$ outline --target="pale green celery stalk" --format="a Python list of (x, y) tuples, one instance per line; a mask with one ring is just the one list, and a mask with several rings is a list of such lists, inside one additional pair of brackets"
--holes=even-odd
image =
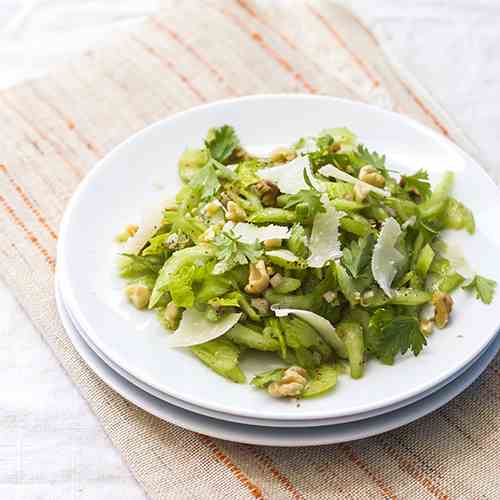
[(263, 296), (273, 305), (278, 305), (284, 308), (311, 310), (314, 304), (315, 298), (314, 294), (298, 295), (293, 295), (281, 294), (271, 289), (267, 289)]
[(368, 234), (373, 231), (373, 229), (367, 219), (362, 216), (358, 214), (351, 213), (349, 216), (345, 216), (339, 219), (339, 223), (340, 227), (344, 230), (353, 234), (364, 237)]
[(333, 264), (335, 268), (338, 285), (342, 293), (353, 307), (355, 305), (360, 302), (360, 296), (359, 292), (355, 287), (354, 281), (349, 275), (345, 269), (338, 261), (337, 261)]
[(384, 200), (384, 204), (394, 209), (396, 213), (398, 218), (405, 221), (416, 215), (418, 212), (418, 206), (413, 202), (408, 200), (404, 200), (396, 198), (387, 198)]
[(470, 234), (474, 234), (475, 230), (475, 221), (472, 212), (468, 209), (460, 202), (455, 199), (450, 197), (444, 215), (444, 227), (448, 229), (456, 229), (454, 230), (466, 229)]
[(324, 359), (328, 359), (332, 354), (332, 350), (328, 344), (323, 339), (317, 331), (307, 323), (299, 318), (290, 316), (279, 318), (280, 327), (284, 333), (285, 339), (288, 346), (296, 350), (301, 347), (309, 349), (313, 349), (318, 351)]
[(334, 366), (325, 364), (318, 367), (313, 373), (312, 377), (307, 384), (301, 396), (301, 397), (306, 398), (315, 397), (321, 395), (335, 387), (337, 379), (337, 372)]
[(336, 198), (331, 200), (331, 204), (339, 211), (351, 212), (361, 210), (367, 207), (365, 204), (354, 201), (341, 198)]
[(363, 211), (363, 215), (368, 218), (377, 220), (377, 221), (381, 222), (388, 218), (390, 216), (389, 215), (382, 207), (374, 205), (372, 205), (362, 210)]
[(277, 318), (273, 317), (274, 318), (267, 318), (266, 325), (264, 329), (264, 334), (272, 337), (273, 338), (278, 340), (280, 347), (280, 352), (283, 359), (287, 359), (287, 347), (285, 339)]
[(415, 266), (415, 270), (417, 274), (420, 278), (425, 279), (428, 273), (435, 255), (433, 250), (430, 245), (431, 244), (426, 244), (420, 252), (417, 259)]
[(308, 240), (304, 227), (300, 224), (296, 222), (291, 229), (290, 237), (287, 242), (287, 246), (289, 250), (297, 256), (301, 258), (307, 258), (309, 254), (309, 250), (307, 246)]
[(260, 321), (261, 317), (251, 305), (250, 302), (247, 298), (242, 292), (239, 298), (239, 303), (242, 311), (253, 321)]
[(274, 291), (281, 294), (287, 294), (292, 292), (296, 290), (301, 287), (301, 282), (299, 279), (288, 277), (283, 277), (278, 286), (274, 286)]
[(190, 347), (191, 351), (206, 365), (217, 373), (237, 383), (245, 383), (245, 377), (238, 365), (238, 360), (240, 351), (236, 345), (228, 339), (219, 338), (202, 344)]
[(343, 340), (347, 350), (350, 367), (351, 377), (357, 379), (362, 377), (364, 370), (364, 351), (365, 353), (363, 330), (359, 323), (352, 321), (343, 321), (337, 325), (336, 329), (339, 335)]
[(422, 218), (427, 219), (437, 217), (443, 214), (446, 209), (450, 193), (452, 189), (454, 180), (454, 176), (452, 172), (446, 172), (441, 181), (437, 186), (428, 200), (419, 205), (420, 214)]
[(280, 349), (280, 345), (278, 341), (268, 335), (265, 335), (238, 323), (230, 329), (225, 335), (225, 336), (235, 343), (253, 349), (261, 351), (277, 351)]
[(388, 302), (389, 303), (394, 305), (415, 306), (425, 304), (431, 300), (431, 293), (422, 290), (408, 288), (394, 291), (392, 296)]
[(173, 253), (171, 257), (167, 260), (160, 271), (150, 298), (149, 308), (153, 308), (158, 303), (161, 298), (168, 290), (171, 277), (181, 266), (192, 263), (199, 267), (200, 265), (204, 265), (213, 255), (213, 251), (210, 247), (203, 245), (199, 245), (183, 249)]
[(228, 280), (220, 276), (208, 275), (202, 283), (200, 287), (195, 295), (197, 302), (202, 303), (208, 303), (209, 300), (223, 295), (231, 289), (231, 285)]
[(291, 224), (297, 221), (296, 215), (294, 211), (287, 210), (279, 208), (269, 207), (258, 211), (251, 215), (248, 220), (253, 223), (260, 224), (268, 223), (283, 224)]
[(456, 289), (460, 286), (465, 282), (465, 278), (457, 272), (453, 272), (439, 280), (438, 285), (439, 291), (446, 293), (450, 293)]

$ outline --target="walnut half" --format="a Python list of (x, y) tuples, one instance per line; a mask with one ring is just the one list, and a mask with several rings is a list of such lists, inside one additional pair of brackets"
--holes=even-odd
[(304, 368), (297, 366), (292, 366), (285, 371), (281, 380), (271, 383), (268, 387), (268, 392), (271, 396), (280, 398), (281, 397), (294, 397), (300, 395), (304, 389), (307, 382), (307, 373)]
[(449, 294), (440, 292), (435, 292), (432, 297), (432, 303), (435, 307), (435, 312), (434, 321), (437, 327), (441, 329), (447, 325), (449, 318), (453, 305), (453, 299)]
[(256, 295), (261, 293), (268, 288), (269, 284), (269, 277), (264, 260), (259, 260), (254, 264), (250, 264), (250, 270), (248, 283), (245, 287), (245, 291), (250, 294)]

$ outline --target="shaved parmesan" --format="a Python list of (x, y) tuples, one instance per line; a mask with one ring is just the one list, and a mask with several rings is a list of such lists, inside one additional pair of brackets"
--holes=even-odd
[(256, 173), (263, 179), (268, 180), (277, 185), (282, 193), (291, 194), (295, 194), (301, 190), (306, 190), (310, 189), (304, 179), (304, 171), (305, 169), (311, 182), (315, 189), (319, 191), (324, 191), (323, 185), (316, 179), (312, 173), (308, 156), (299, 156), (291, 161), (281, 165), (260, 170)]
[(299, 258), (294, 254), (290, 251), (285, 249), (281, 249), (279, 250), (275, 250), (267, 251), (266, 254), (267, 256), (274, 257), (281, 259), (288, 262), (298, 262)]
[(162, 223), (165, 209), (176, 207), (175, 196), (168, 192), (161, 192), (154, 202), (150, 204), (143, 214), (139, 224), (139, 228), (133, 237), (129, 238), (124, 249), (124, 253), (137, 254), (160, 227)]
[(404, 256), (394, 247), (401, 233), (401, 229), (397, 221), (392, 217), (385, 220), (377, 242), (374, 248), (371, 265), (373, 276), (375, 280), (383, 291), (390, 297), (393, 293), (391, 286), (393, 279), (397, 273), (398, 267), (404, 259)]
[(185, 310), (178, 328), (172, 335), (168, 336), (166, 342), (168, 347), (174, 348), (181, 347), (188, 347), (201, 344), (217, 338), (223, 335), (235, 325), (239, 320), (242, 314), (240, 313), (234, 313), (228, 314), (217, 322), (213, 322), (206, 319), (205, 314), (193, 308)]
[(347, 358), (347, 351), (343, 341), (338, 335), (333, 325), (325, 318), (315, 313), (306, 310), (282, 308), (272, 306), (271, 308), (277, 317), (283, 317), (292, 314), (298, 317), (306, 322), (320, 334), (324, 341), (330, 345), (340, 357)]
[(285, 226), (282, 226), (271, 224), (267, 226), (258, 226), (253, 224), (240, 222), (236, 224), (229, 222), (225, 224), (223, 231), (231, 230), (240, 237), (240, 241), (247, 243), (253, 243), (256, 241), (263, 241), (273, 239), (278, 239), (282, 240), (290, 238), (290, 229)]
[(314, 268), (320, 268), (324, 266), (327, 261), (342, 257), (338, 236), (338, 220), (339, 218), (335, 207), (330, 204), (327, 196), (323, 194), (322, 199), (326, 212), (317, 214), (314, 219), (309, 245), (309, 249), (311, 253), (308, 259), (308, 266)]
[(380, 195), (385, 197), (390, 195), (389, 191), (373, 186), (367, 183), (363, 182), (347, 173), (330, 164), (324, 166), (319, 169), (319, 173), (327, 177), (332, 177), (340, 180), (346, 182), (353, 184), (357, 184), (361, 186), (365, 189), (376, 193)]
[(440, 250), (441, 255), (449, 261), (452, 268), (454, 270), (463, 276), (467, 278), (472, 278), (475, 274), (469, 265), (461, 248), (457, 243), (449, 242), (446, 244), (442, 245), (441, 252)]

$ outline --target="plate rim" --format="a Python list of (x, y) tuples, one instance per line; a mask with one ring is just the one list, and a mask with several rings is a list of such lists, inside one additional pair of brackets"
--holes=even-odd
[[(322, 100), (332, 102), (338, 102), (388, 115), (403, 121), (414, 129), (418, 130), (454, 151), (472, 165), (481, 176), (483, 182), (489, 183), (500, 200), (499, 189), (488, 174), (475, 159), (447, 138), (437, 132), (407, 116), (372, 105), (337, 97), (302, 94), (288, 94), (260, 94), (220, 100), (200, 105), (174, 114), (157, 121), (136, 132), (116, 146), (101, 159), (95, 165), (78, 186), (67, 205), (60, 227), (60, 236), (57, 246), (57, 268), (64, 276), (64, 242), (72, 212), (78, 204), (81, 195), (107, 163), (112, 166), (110, 159), (122, 149), (127, 147), (139, 137), (162, 125), (166, 122), (171, 122), (188, 115), (197, 113), (206, 109), (238, 103), (244, 101), (257, 101), (279, 99), (306, 100)], [(445, 370), (431, 381), (406, 391), (403, 396), (391, 396), (368, 404), (360, 405), (356, 408), (330, 412), (326, 418), (324, 414), (312, 413), (301, 416), (304, 421), (353, 415), (394, 404), (402, 399), (410, 398), (446, 380), (477, 356), (490, 341), (494, 340), (500, 330), (500, 319), (494, 334), (477, 349), (473, 351), (451, 370)], [(193, 398), (162, 387), (141, 372), (127, 369), (127, 371), (146, 384), (177, 399), (186, 401), (195, 405), (205, 407), (229, 414), (258, 418), (258, 412), (244, 411), (239, 413), (235, 410), (216, 403), (204, 404)], [(78, 322), (89, 334), (95, 344), (119, 366), (128, 366), (129, 362), (125, 362), (114, 352), (109, 352), (101, 342), (99, 335), (93, 335), (85, 316), (75, 305), (77, 303), (72, 288), (68, 285), (67, 292), (68, 302)], [(263, 418), (274, 418), (282, 420), (297, 420), (291, 414), (268, 414)]]
[[(72, 329), (73, 333), (79, 340), (76, 346), (72, 333), (67, 333), (78, 353), (90, 369), (110, 388), (132, 403), (158, 418), (192, 432), (202, 433), (213, 438), (246, 444), (262, 446), (291, 447), (317, 446), (341, 443), (370, 437), (402, 427), (415, 421), (444, 406), (472, 385), (488, 367), (500, 350), (500, 340), (496, 337), (488, 348), (492, 352), (484, 352), (477, 361), (482, 365), (475, 364), (443, 388), (447, 392), (443, 399), (438, 399), (439, 393), (443, 398), (443, 393), (438, 391), (412, 404), (391, 412), (369, 418), (359, 422), (348, 422), (331, 426), (323, 426), (311, 428), (288, 428), (279, 429), (222, 421), (190, 412), (155, 397), (132, 384), (118, 374), (95, 353), (75, 329)], [(56, 305), (60, 319), (66, 332), (66, 325), (70, 326), (71, 320), (61, 312), (62, 298), (56, 289)], [(315, 436), (308, 438), (293, 436), (290, 442), (278, 436), (282, 433), (287, 435), (298, 433), (299, 429)], [(117, 388), (110, 375), (102, 375), (109, 370), (126, 388)], [(342, 430), (338, 426), (350, 426), (351, 430), (347, 436), (342, 437)], [(362, 426), (369, 420), (375, 428), (360, 430)], [(185, 418), (194, 416), (198, 423), (186, 424)], [(248, 437), (242, 438), (234, 435), (244, 430)], [(96, 369), (94, 362), (89, 361), (89, 355), (102, 366)], [(331, 436), (332, 431), (338, 435), (334, 439)], [(82, 347), (89, 350), (82, 354)], [(250, 434), (253, 430), (253, 436), (261, 436), (256, 439)], [(206, 418), (207, 424), (200, 424)], [(176, 417), (172, 413), (182, 414)], [(324, 437), (318, 438), (317, 433)], [(270, 431), (264, 435), (265, 430)], [(131, 397), (132, 392), (136, 397)], [(496, 341), (496, 347), (492, 346)]]

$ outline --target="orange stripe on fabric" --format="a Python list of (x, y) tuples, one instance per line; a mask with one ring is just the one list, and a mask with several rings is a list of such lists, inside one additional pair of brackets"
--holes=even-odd
[(223, 83), (230, 94), (235, 96), (240, 94), (225, 80), (223, 75), (193, 46), (183, 39), (180, 34), (175, 31), (158, 20), (153, 18), (152, 21), (154, 26), (161, 31), (166, 33), (180, 45), (189, 52), (208, 69), (210, 73), (212, 73), (220, 83)]
[(62, 119), (67, 125), (69, 129), (73, 131), (78, 139), (93, 153), (99, 158), (104, 155), (103, 154), (98, 147), (94, 145), (91, 141), (87, 140), (79, 131), (76, 127), (76, 125), (73, 120), (67, 117), (66, 114), (49, 101), (33, 86), (30, 87), (33, 93), (38, 99), (49, 107), (55, 115)]
[(57, 240), (58, 237), (56, 233), (47, 222), (40, 212), (35, 206), (27, 194), (24, 190), (14, 179), (10, 174), (6, 166), (1, 164), (0, 165), (0, 169), (6, 176), (9, 181), (16, 191), (20, 196), (23, 202), (28, 208), (36, 217), (39, 222), (54, 240)]
[(449, 132), (447, 128), (443, 125), (435, 115), (423, 102), (404, 81), (398, 76), (398, 79), (403, 87), (412, 98), (417, 105), (433, 122), (440, 130), (445, 136), (449, 137)]
[(179, 71), (171, 61), (161, 54), (153, 47), (149, 46), (137, 37), (131, 34), (131, 38), (138, 44), (147, 52), (155, 56), (160, 62), (163, 65), (167, 68), (179, 78), (186, 86), (200, 101), (205, 102), (207, 101), (206, 97), (195, 87), (186, 75)]
[(428, 478), (425, 475), (421, 470), (417, 469), (416, 465), (405, 458), (400, 456), (394, 447), (393, 447), (383, 438), (376, 438), (391, 457), (397, 461), (401, 470), (407, 473), (420, 483), (427, 491), (439, 500), (449, 500), (449, 495), (444, 492)]
[[(280, 31), (279, 31), (263, 17), (258, 15), (257, 11), (251, 8), (245, 1), (241, 0), (237, 0), (238, 3), (244, 11), (248, 13), (252, 17), (265, 26), (282, 39), (290, 48), (294, 50), (299, 51), (299, 49), (295, 43), (287, 36)], [(359, 99), (363, 100), (362, 96), (359, 95), (356, 91), (334, 76), (332, 77), (350, 94)], [(314, 60), (305, 55), (304, 55), (314, 66), (317, 70), (321, 72), (322, 70)]]
[(229, 469), (232, 474), (252, 495), (252, 496), (258, 500), (264, 500), (261, 489), (250, 480), (243, 472), (240, 468), (235, 465), (227, 455), (223, 453), (211, 439), (204, 435), (198, 434), (200, 441), (210, 449), (216, 459), (226, 467)]
[(351, 446), (344, 444), (339, 445), (339, 449), (349, 460), (355, 464), (369, 476), (372, 480), (378, 487), (381, 493), (386, 499), (397, 500), (397, 497), (394, 493), (391, 488), (387, 486), (383, 480), (375, 474), (355, 451)]
[(0, 195), (0, 203), (16, 225), (21, 228), (28, 238), (41, 254), (49, 265), (52, 270), (55, 270), (55, 259), (51, 256), (47, 250), (40, 242), (36, 236), (29, 230), (25, 224), (20, 218), (4, 197)]
[(310, 93), (316, 93), (317, 91), (300, 73), (296, 72), (290, 63), (279, 54), (270, 46), (265, 41), (259, 33), (248, 29), (244, 23), (236, 16), (225, 9), (220, 9), (215, 6), (211, 6), (221, 12), (226, 17), (232, 19), (235, 24), (244, 32), (248, 35), (281, 66), (288, 72)]
[[(55, 152), (71, 170), (77, 178), (81, 179), (83, 177), (81, 172), (65, 157), (63, 152), (60, 146), (57, 142), (52, 140), (44, 131), (39, 128), (34, 124), (14, 105), (6, 98), (4, 94), (0, 94), (0, 99), (12, 110), (30, 127), (44, 140), (50, 144), (51, 144)], [(36, 141), (30, 140), (30, 141), (41, 154), (43, 154), (43, 152), (39, 147)]]
[(254, 447), (250, 447), (251, 450), (261, 464), (265, 466), (278, 481), (288, 492), (292, 494), (292, 500), (303, 500), (304, 498), (303, 494), (295, 487), (287, 476), (283, 474), (280, 470), (276, 468), (271, 458), (265, 454), (260, 452), (256, 449)]
[(341, 46), (349, 53), (352, 58), (356, 63), (363, 71), (367, 77), (371, 80), (374, 86), (380, 86), (380, 81), (372, 72), (364, 60), (359, 57), (349, 46), (340, 34), (328, 21), (323, 15), (311, 6), (312, 5), (307, 4), (307, 7), (310, 11), (325, 27), (334, 37)]

